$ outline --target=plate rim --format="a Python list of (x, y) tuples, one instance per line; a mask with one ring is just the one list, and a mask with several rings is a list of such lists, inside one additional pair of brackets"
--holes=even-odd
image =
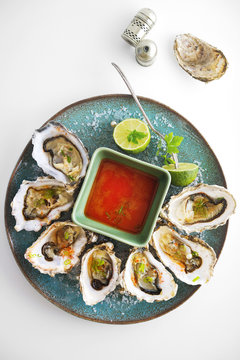
[[(195, 286), (194, 291), (176, 305), (164, 311), (160, 314), (154, 315), (144, 319), (134, 320), (126, 320), (122, 321), (118, 320), (112, 321), (92, 318), (85, 315), (81, 315), (52, 299), (39, 288), (24, 271), (24, 269), (18, 259), (13, 246), (7, 220), (7, 210), (10, 188), (11, 184), (24, 155), (27, 149), (31, 144), (31, 138), (28, 143), (27, 143), (18, 159), (9, 179), (5, 197), (4, 214), (5, 228), (9, 245), (15, 260), (19, 268), (24, 276), (37, 292), (57, 307), (73, 315), (83, 319), (99, 323), (118, 325), (134, 324), (152, 320), (162, 316), (169, 312), (174, 310), (180, 306), (185, 302), (199, 289), (201, 285)], [(138, 96), (140, 100), (152, 103), (165, 109), (173, 113), (182, 120), (191, 126), (197, 134), (203, 140), (205, 144), (211, 152), (215, 160), (224, 183), (224, 187), (227, 188), (226, 180), (221, 166), (216, 155), (204, 137), (192, 123), (179, 113), (168, 106), (148, 97)], [(102, 100), (106, 100), (112, 98), (123, 98), (132, 99), (132, 96), (128, 94), (108, 94), (104, 95), (100, 95), (91, 97), (77, 101), (66, 106), (49, 118), (46, 122), (41, 125), (41, 127), (53, 120), (67, 110), (73, 107), (93, 101)], [(229, 221), (227, 221), (226, 224), (223, 243), (218, 256), (217, 261), (218, 261), (225, 243), (227, 234)]]

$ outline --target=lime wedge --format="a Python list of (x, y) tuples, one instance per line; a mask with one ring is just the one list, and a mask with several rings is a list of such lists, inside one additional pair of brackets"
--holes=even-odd
[(190, 163), (179, 163), (179, 167), (176, 169), (174, 165), (175, 164), (164, 165), (163, 168), (169, 171), (171, 175), (171, 182), (173, 185), (180, 186), (186, 186), (192, 182), (193, 181), (194, 181), (197, 176), (198, 172), (198, 167), (196, 164)]
[(144, 151), (148, 145), (151, 137), (149, 129), (147, 125), (142, 121), (138, 119), (130, 118), (131, 119), (126, 119), (120, 122), (114, 129), (113, 136), (114, 140), (119, 147), (124, 150), (131, 153), (138, 153)]

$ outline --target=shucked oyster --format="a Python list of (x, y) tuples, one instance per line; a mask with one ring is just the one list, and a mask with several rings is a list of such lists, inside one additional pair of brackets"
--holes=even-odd
[(106, 296), (115, 289), (119, 275), (121, 260), (116, 257), (113, 251), (113, 244), (109, 242), (104, 244), (96, 245), (91, 249), (83, 256), (81, 265), (80, 282), (80, 287), (82, 294), (84, 302), (88, 305), (94, 305), (99, 302), (105, 299)]
[(80, 227), (69, 221), (64, 222), (56, 222), (47, 228), (35, 242), (26, 250), (25, 257), (32, 265), (33, 267), (37, 269), (42, 273), (54, 276), (58, 273), (68, 273), (79, 261), (79, 256), (88, 241), (84, 230)]
[(233, 215), (236, 205), (236, 203), (232, 195), (223, 187), (215, 185), (200, 184), (193, 187), (186, 187), (183, 191), (176, 195), (171, 197), (170, 201), (164, 206), (160, 214), (161, 217), (169, 221), (178, 228), (185, 231), (187, 233), (196, 232), (200, 232), (204, 230), (216, 228), (221, 225), (225, 224), (232, 213)]
[(59, 218), (62, 211), (66, 211), (70, 209), (73, 204), (73, 196), (74, 188), (66, 187), (63, 183), (48, 177), (40, 177), (35, 181), (23, 181), (11, 204), (12, 210), (12, 214), (16, 220), (15, 230), (19, 231), (24, 229), (28, 231), (39, 231), (42, 226), (50, 224), (54, 220)]
[(174, 45), (174, 52), (178, 62), (181, 67), (193, 77), (199, 80), (206, 82), (216, 79), (220, 78), (225, 72), (227, 68), (227, 61), (224, 55), (221, 51), (205, 42), (195, 37), (190, 34), (181, 34), (176, 37)]
[(216, 256), (214, 250), (206, 243), (202, 240), (196, 237), (184, 237), (166, 225), (160, 225), (158, 229), (154, 232), (151, 240), (151, 244), (155, 249), (161, 261), (182, 281), (191, 285), (199, 285), (208, 282), (213, 274), (214, 266), (216, 262)]
[(87, 167), (89, 162), (88, 152), (87, 151), (80, 140), (75, 135), (70, 132), (61, 124), (54, 122), (50, 122), (46, 126), (35, 131), (32, 137), (33, 149), (32, 157), (37, 161), (39, 167), (41, 167), (45, 173), (52, 176), (58, 180), (68, 184), (78, 183), (81, 178), (85, 176)]
[(132, 295), (136, 296), (138, 300), (144, 300), (150, 303), (157, 301), (168, 300), (176, 295), (178, 286), (174, 281), (173, 277), (158, 260), (157, 261), (149, 251), (141, 249), (137, 249), (130, 254), (123, 271), (120, 276), (120, 285), (128, 292)]

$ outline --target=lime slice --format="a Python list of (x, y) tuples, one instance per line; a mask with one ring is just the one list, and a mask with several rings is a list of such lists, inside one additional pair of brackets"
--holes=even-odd
[(179, 167), (176, 169), (174, 165), (175, 164), (164, 165), (163, 168), (169, 171), (171, 175), (171, 182), (173, 185), (180, 186), (185, 186), (189, 184), (193, 181), (194, 181), (198, 173), (198, 167), (196, 164), (190, 163), (179, 163)]
[[(126, 119), (120, 122), (114, 129), (113, 136), (114, 140), (119, 147), (124, 150), (128, 152), (134, 153), (138, 153), (144, 151), (148, 145), (151, 137), (149, 129), (147, 125), (142, 121), (138, 119), (130, 118), (131, 119)], [(132, 135), (129, 137), (130, 133)]]

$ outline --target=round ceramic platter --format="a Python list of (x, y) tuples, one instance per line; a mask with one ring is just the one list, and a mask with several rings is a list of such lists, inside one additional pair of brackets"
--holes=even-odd
[[(17, 233), (14, 229), (15, 220), (11, 214), (10, 204), (19, 187), (23, 180), (34, 180), (39, 176), (44, 175), (32, 157), (32, 145), (30, 141), (24, 150), (14, 170), (10, 180), (6, 196), (5, 209), (5, 216), (6, 228), (11, 248), (18, 264), (23, 273), (32, 285), (44, 296), (50, 301), (64, 310), (83, 318), (99, 322), (120, 324), (141, 322), (158, 317), (175, 308), (188, 299), (199, 287), (188, 285), (176, 279), (178, 286), (178, 291), (176, 296), (168, 301), (156, 302), (151, 304), (144, 301), (140, 302), (134, 297), (120, 294), (117, 290), (107, 296), (105, 300), (94, 306), (87, 306), (83, 301), (79, 287), (78, 278), (80, 270), (79, 266), (75, 267), (69, 274), (59, 274), (52, 278), (39, 272), (23, 257), (27, 248), (39, 237), (40, 233), (22, 231)], [(118, 122), (126, 118), (143, 118), (131, 96), (125, 95), (107, 95), (79, 101), (65, 108), (50, 119), (59, 122), (79, 137), (87, 148), (91, 156), (97, 148), (104, 146), (121, 152), (114, 142), (112, 135), (113, 130), (109, 123), (114, 120)], [(225, 179), (218, 160), (205, 140), (192, 124), (177, 113), (164, 105), (150, 99), (140, 97), (141, 102), (153, 125), (163, 134), (173, 133), (184, 137), (178, 161), (193, 162), (199, 165), (199, 174), (194, 184), (201, 182), (220, 185), (226, 187)], [(200, 237), (213, 247), (218, 258), (224, 243), (227, 230), (227, 224), (216, 229), (203, 232)], [(150, 144), (144, 152), (132, 156), (160, 167), (163, 163), (160, 156), (156, 156), (158, 137), (152, 132)], [(116, 253), (122, 260), (122, 267), (132, 247), (113, 240)], [(180, 192), (182, 188), (171, 186), (166, 201), (173, 194)], [(71, 219), (71, 211), (61, 215), (60, 220)], [(98, 242), (108, 241), (108, 239), (100, 234)]]

